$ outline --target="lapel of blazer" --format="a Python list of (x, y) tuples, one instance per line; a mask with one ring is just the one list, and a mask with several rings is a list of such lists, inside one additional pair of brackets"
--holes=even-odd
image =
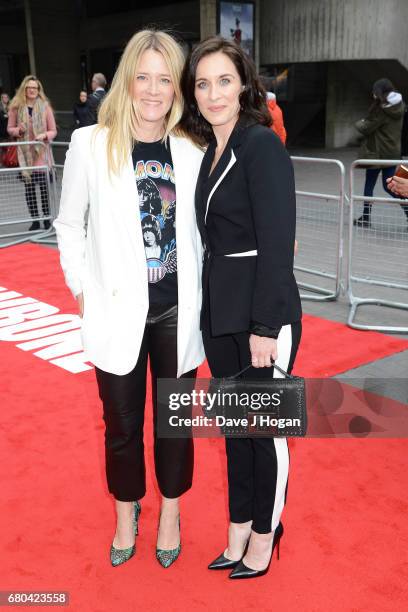
[(202, 155), (198, 149), (196, 150), (193, 144), (185, 138), (170, 135), (170, 147), (172, 158), (175, 178), (176, 200), (176, 232), (177, 250), (180, 255), (177, 259), (180, 272), (184, 265), (187, 269), (190, 264), (183, 255), (188, 251), (188, 246), (191, 241), (191, 236), (195, 236), (196, 230), (196, 220), (194, 206), (194, 196), (195, 188), (202, 158)]
[(210, 143), (205, 154), (204, 155), (199, 172), (195, 190), (195, 206), (197, 223), (203, 243), (205, 243), (205, 233), (206, 233), (204, 220), (206, 212), (206, 202), (204, 194), (204, 183), (208, 178), (208, 174), (210, 169), (209, 158), (213, 144)]
[(214, 193), (220, 184), (236, 162), (237, 160), (233, 150), (231, 147), (231, 156), (229, 161), (226, 167), (220, 176), (211, 190), (208, 197), (206, 205), (206, 210), (204, 220), (205, 224), (211, 199)]
[[(185, 209), (188, 204), (188, 190), (190, 186), (190, 176), (187, 167), (188, 161), (188, 155), (184, 154), (183, 141), (174, 136), (170, 135), (169, 141), (175, 179), (176, 203), (176, 237), (177, 249), (180, 254), (183, 249), (185, 234), (190, 231), (188, 210)], [(181, 258), (178, 256), (178, 266)]]
[(246, 128), (255, 123), (254, 120), (244, 115), (242, 115), (235, 126), (231, 134), (228, 142), (226, 146), (226, 150), (230, 149), (231, 155), (228, 164), (212, 188), (207, 200), (204, 220), (205, 224), (208, 212), (211, 199), (214, 193), (236, 162), (237, 158), (235, 154), (245, 139), (246, 133)]

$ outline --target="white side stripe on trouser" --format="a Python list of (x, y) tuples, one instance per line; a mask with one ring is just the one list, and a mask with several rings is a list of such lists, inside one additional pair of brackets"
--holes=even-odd
[[(277, 475), (275, 499), (274, 503), (271, 528), (273, 532), (278, 526), (285, 502), (285, 492), (288, 478), (289, 468), (289, 455), (287, 442), (286, 438), (273, 438), (277, 459)], [(289, 363), (292, 345), (292, 330), (291, 325), (284, 325), (280, 331), (277, 342), (278, 356), (276, 363), (283, 369), (287, 371)], [(274, 368), (274, 378), (283, 378), (283, 375), (278, 372)]]

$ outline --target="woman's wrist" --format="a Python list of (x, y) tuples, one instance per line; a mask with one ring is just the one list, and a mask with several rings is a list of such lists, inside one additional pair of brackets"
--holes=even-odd
[(255, 321), (251, 321), (249, 329), (249, 333), (262, 337), (267, 337), (277, 339), (281, 330), (281, 327), (269, 327), (265, 325)]

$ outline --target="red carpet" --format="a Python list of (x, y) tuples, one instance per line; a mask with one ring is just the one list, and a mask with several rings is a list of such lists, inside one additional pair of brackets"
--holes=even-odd
[[(112, 569), (107, 559), (114, 526), (113, 504), (106, 491), (103, 462), (103, 428), (92, 370), (75, 375), (33, 354), (35, 350), (20, 350), (17, 337), (12, 341), (0, 341), (1, 374), (1, 426), (0, 469), (2, 486), (0, 540), (2, 544), (0, 567), (0, 590), (69, 590), (72, 611), (91, 612), (149, 610), (213, 610), (356, 611), (394, 611), (408, 608), (407, 452), (405, 440), (315, 440), (290, 440), (291, 466), (287, 504), (283, 517), (286, 532), (282, 541), (280, 562), (274, 559), (268, 576), (255, 581), (231, 582), (223, 572), (207, 572), (206, 565), (225, 546), (226, 504), (226, 480), (222, 440), (196, 440), (195, 486), (182, 500), (182, 555), (170, 570), (161, 569), (153, 555), (158, 514), (158, 492), (153, 477), (150, 421), (147, 417), (146, 438), (148, 453), (148, 493), (142, 502), (143, 509), (136, 557), (122, 567)], [(295, 371), (308, 376), (331, 375), (407, 348), (408, 343), (380, 334), (351, 330), (340, 324), (305, 316), (303, 345)], [(64, 285), (56, 251), (33, 245), (13, 247), (0, 252), (0, 286), (58, 307), (62, 313), (75, 312), (73, 300)]]

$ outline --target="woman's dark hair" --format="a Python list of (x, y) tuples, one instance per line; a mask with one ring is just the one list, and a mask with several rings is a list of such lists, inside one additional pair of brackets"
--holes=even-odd
[(268, 126), (272, 125), (272, 119), (266, 103), (266, 93), (257, 74), (255, 66), (251, 58), (235, 42), (216, 36), (206, 39), (198, 44), (190, 53), (185, 64), (181, 79), (181, 87), (184, 98), (184, 111), (179, 125), (181, 129), (200, 144), (207, 144), (214, 136), (212, 127), (198, 111), (195, 95), (196, 72), (199, 61), (205, 56), (219, 52), (224, 53), (233, 63), (245, 88), (239, 96), (241, 110), (240, 117), (243, 115), (262, 125)]
[(376, 81), (373, 85), (373, 93), (376, 99), (377, 103), (382, 104), (387, 104), (387, 97), (390, 92), (395, 91), (395, 88), (393, 84), (388, 78), (383, 78)]
[(146, 195), (146, 200), (140, 208), (141, 211), (155, 215), (161, 214), (162, 208), (162, 200), (159, 189), (152, 179), (148, 178), (145, 178), (136, 180), (139, 195)]
[(158, 243), (161, 239), (161, 233), (159, 221), (157, 219), (154, 215), (148, 214), (141, 220), (142, 233), (147, 231), (151, 231), (155, 236)]

